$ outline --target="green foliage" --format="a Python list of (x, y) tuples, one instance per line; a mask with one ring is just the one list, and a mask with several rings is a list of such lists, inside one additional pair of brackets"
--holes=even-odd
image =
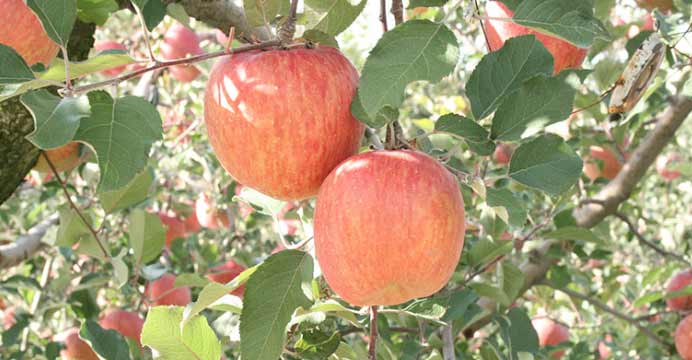
[(28, 0), (27, 4), (40, 20), (48, 36), (56, 43), (63, 47), (66, 47), (77, 16), (77, 0), (58, 0), (52, 1), (32, 0)]
[(22, 103), (30, 110), (35, 123), (34, 132), (26, 136), (33, 144), (42, 149), (49, 149), (59, 147), (69, 142), (74, 136), (79, 126), (81, 120), (89, 116), (89, 105), (86, 97), (76, 97), (62, 98), (54, 95), (45, 90), (32, 91), (21, 96)]
[(97, 354), (104, 359), (123, 360), (127, 360), (131, 359), (128, 345), (123, 336), (115, 330), (107, 330), (102, 328), (99, 324), (92, 320), (86, 320), (81, 326), (79, 333), (79, 336), (87, 342)]
[[(0, 85), (20, 84), (34, 79), (34, 74), (21, 56), (12, 48), (6, 45), (0, 44), (0, 61), (3, 65), (0, 69)], [(1, 87), (2, 93), (5, 93), (7, 90)]]
[(159, 352), (163, 358), (179, 359), (186, 358), (193, 358), (203, 360), (218, 360), (221, 355), (221, 347), (217, 338), (204, 316), (196, 315), (191, 317), (181, 324), (183, 317), (183, 308), (174, 306), (158, 306), (151, 309), (148, 314), (142, 331), (141, 340), (142, 344), (149, 346)]
[(161, 251), (165, 242), (165, 234), (166, 230), (162, 224), (158, 216), (154, 214), (148, 213), (141, 209), (134, 209), (129, 216), (129, 222), (130, 230), (129, 235), (130, 245), (134, 252), (134, 259), (136, 263), (147, 263), (157, 258)]
[(477, 123), (472, 120), (465, 117), (454, 114), (445, 114), (439, 118), (435, 124), (435, 132), (447, 133), (465, 140), (470, 149), (480, 155), (490, 155), (495, 149), (495, 144), (490, 140), (488, 131)]
[(118, 3), (114, 0), (77, 0), (77, 16), (82, 22), (93, 23), (100, 26), (104, 25), (111, 13), (119, 10)]

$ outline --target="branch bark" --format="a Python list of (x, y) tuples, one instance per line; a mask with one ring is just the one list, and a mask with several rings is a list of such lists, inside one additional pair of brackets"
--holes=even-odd
[(50, 227), (58, 223), (59, 215), (55, 213), (34, 226), (26, 234), (19, 237), (15, 242), (8, 245), (0, 246), (0, 269), (8, 268), (16, 265), (24, 261), (35, 254), (42, 246), (41, 240)]

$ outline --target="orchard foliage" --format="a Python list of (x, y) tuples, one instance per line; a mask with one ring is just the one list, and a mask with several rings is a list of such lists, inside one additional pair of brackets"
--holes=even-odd
[[(448, 0), (243, 0), (242, 5), (231, 2), (148, 0), (0, 0), (0, 102), (18, 101), (32, 115), (34, 130), (25, 138), (43, 154), (22, 185), (0, 207), (0, 358), (5, 359), (293, 359), (504, 359), (591, 358), (692, 359), (692, 216), (692, 130), (682, 122), (692, 111), (692, 2), (688, 0), (505, 0), (501, 1)], [(656, 31), (663, 41), (661, 70), (644, 66), (635, 90), (642, 100), (622, 114), (608, 114), (609, 96), (638, 47)], [(71, 61), (74, 46), (94, 43), (88, 60)], [(0, 127), (0, 143), (13, 135)]]

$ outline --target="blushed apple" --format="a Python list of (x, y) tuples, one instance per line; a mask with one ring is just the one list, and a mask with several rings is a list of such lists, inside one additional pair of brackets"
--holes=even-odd
[(683, 360), (692, 360), (692, 314), (686, 316), (677, 326), (674, 334), (675, 346), (678, 353)]
[[(244, 266), (239, 264), (233, 260), (230, 260), (225, 263), (211, 268), (209, 273), (207, 274), (207, 278), (212, 281), (223, 284), (225, 284), (229, 282), (235, 278), (246, 269)], [(244, 292), (244, 284), (230, 293), (236, 295), (242, 297)]]
[(173, 241), (178, 238), (185, 238), (187, 234), (185, 223), (181, 219), (176, 216), (163, 213), (159, 213), (158, 215), (162, 223), (166, 227), (165, 244), (166, 248), (170, 248)]
[(676, 179), (682, 175), (679, 171), (669, 169), (670, 166), (677, 162), (682, 161), (682, 155), (675, 153), (669, 153), (671, 154), (662, 155), (657, 158), (656, 165), (656, 169), (659, 174), (667, 181), (671, 181)]
[[(177, 23), (169, 28), (164, 37), (164, 41), (160, 46), (161, 53), (164, 59), (169, 60), (174, 60), (196, 55), (200, 55), (204, 52), (199, 45), (200, 41), (197, 35), (190, 29)], [(187, 65), (176, 65), (168, 68), (171, 75), (180, 82), (190, 82), (200, 76), (200, 72), (193, 64)]]
[[(569, 341), (570, 334), (568, 328), (563, 325), (558, 323), (551, 319), (546, 317), (537, 317), (532, 320), (532, 324), (538, 335), (539, 341), (539, 346), (543, 347), (548, 346), (555, 346), (563, 342)], [(552, 358), (561, 358), (565, 351), (563, 350), (552, 353)]]
[(218, 209), (209, 196), (205, 193), (201, 193), (195, 203), (195, 214), (200, 225), (206, 228), (216, 230), (214, 229), (228, 228), (230, 224), (230, 220), (227, 213), (220, 209)]
[(495, 163), (503, 165), (508, 164), (510, 161), (513, 150), (511, 146), (507, 144), (503, 143), (498, 143), (495, 149), (493, 156)]
[(89, 344), (79, 337), (79, 328), (73, 328), (66, 331), (64, 334), (58, 335), (58, 338), (64, 342), (65, 348), (59, 352), (63, 360), (99, 360), (99, 358), (89, 345)]
[(144, 322), (144, 320), (137, 313), (118, 309), (112, 309), (106, 311), (102, 316), (99, 321), (100, 326), (105, 329), (111, 329), (117, 331), (122, 335), (136, 341), (141, 347), (140, 338)]
[(150, 303), (157, 305), (170, 305), (185, 306), (191, 302), (191, 292), (188, 286), (174, 288), (175, 276), (171, 274), (165, 274), (160, 278), (148, 284), (145, 290), (145, 295)]
[(11, 306), (6, 308), (2, 311), (3, 327), (4, 330), (7, 330), (16, 324), (15, 313), (16, 315), (16, 308), (15, 306)]
[[(71, 142), (55, 149), (45, 150), (44, 152), (50, 160), (57, 172), (66, 172), (70, 171), (76, 167), (81, 163), (80, 150), (80, 144), (77, 142)], [(34, 167), (35, 170), (44, 173), (52, 173), (52, 170), (43, 155), (40, 155)]]
[[(669, 293), (681, 290), (692, 284), (692, 269), (688, 269), (677, 273), (672, 277), (667, 285), (666, 290)], [(666, 302), (669, 308), (673, 310), (687, 310), (692, 309), (692, 295), (683, 295), (667, 299)]]
[[(610, 148), (598, 146), (590, 146), (590, 155), (585, 157), (583, 170), (585, 174), (591, 181), (595, 181), (598, 177), (602, 177), (606, 179), (611, 180), (615, 178), (622, 168), (623, 164), (615, 153)], [(599, 165), (595, 160), (598, 160), (602, 162), (602, 169)]]
[[(99, 41), (94, 44), (94, 49), (98, 52), (102, 52), (108, 50), (120, 50), (127, 51), (127, 48), (122, 44), (115, 41), (109, 40), (105, 40), (103, 41)], [(125, 70), (127, 66), (125, 65), (115, 67), (100, 72), (106, 76), (111, 77), (117, 76)]]
[(55, 57), (59, 49), (58, 45), (51, 40), (45, 31), (40, 21), (33, 11), (29, 8), (23, 0), (2, 0), (0, 3), (0, 44), (8, 46), (12, 48), (30, 65), (41, 63), (47, 67)]

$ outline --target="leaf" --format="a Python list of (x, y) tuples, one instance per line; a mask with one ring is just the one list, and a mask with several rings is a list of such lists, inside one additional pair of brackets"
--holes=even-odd
[(331, 299), (322, 302), (318, 302), (316, 303), (308, 309), (304, 310), (300, 309), (297, 310), (295, 316), (291, 322), (296, 323), (300, 322), (299, 317), (316, 313), (332, 313), (347, 320), (356, 325), (360, 324), (356, 316), (358, 312), (345, 307), (336, 301)]
[(649, 304), (662, 299), (665, 297), (665, 293), (662, 291), (652, 291), (654, 292), (650, 292), (639, 298), (634, 302), (633, 302), (632, 306), (641, 307), (641, 306)]
[(284, 250), (271, 256), (258, 266), (257, 271), (251, 276), (246, 285), (244, 296), (244, 305), (241, 317), (240, 331), (241, 343), (241, 355), (244, 360), (276, 360), (281, 354), (285, 345), (286, 335), (286, 326), (289, 322), (295, 310), (300, 307), (307, 308), (311, 305), (302, 288), (309, 285), (313, 272), (313, 260), (310, 254), (295, 250)]
[(103, 192), (99, 195), (99, 199), (103, 208), (106, 213), (112, 213), (119, 210), (125, 209), (142, 202), (146, 199), (154, 179), (154, 173), (152, 167), (147, 167), (130, 182), (124, 187), (118, 190), (107, 192)]
[(502, 289), (509, 299), (515, 299), (519, 294), (524, 285), (525, 281), (524, 275), (519, 268), (510, 261), (502, 261), (500, 269), (500, 275), (499, 279)]
[(263, 194), (253, 189), (244, 186), (240, 194), (233, 197), (233, 201), (241, 200), (257, 208), (260, 212), (273, 217), (277, 215), (282, 210), (285, 205), (283, 201), (275, 199), (269, 196)]
[(512, 38), (506, 41), (503, 47), (496, 51), (486, 54), (472, 72), (466, 85), (466, 90), (475, 119), (480, 120), (491, 114), (504, 100), (510, 94), (519, 89), (523, 82), (539, 74), (550, 76), (553, 72), (553, 58), (541, 43), (532, 35), (526, 35)]
[(523, 227), (527, 217), (527, 211), (522, 201), (515, 196), (510, 190), (506, 189), (486, 188), (486, 201), (489, 206), (494, 207), (500, 206), (505, 208), (507, 210), (509, 217), (509, 225), (516, 227)]
[(307, 30), (302, 34), (302, 38), (317, 44), (321, 44), (334, 47), (335, 48), (339, 48), (338, 42), (334, 36), (327, 34), (317, 30)]
[(398, 119), (399, 115), (399, 110), (387, 105), (381, 109), (374, 118), (366, 114), (361, 102), (360, 97), (354, 95), (351, 105), (351, 113), (360, 121), (374, 128), (379, 128)]
[(502, 289), (500, 289), (494, 286), (483, 283), (473, 283), (469, 285), (478, 295), (492, 299), (496, 301), (504, 306), (508, 306), (511, 304), (511, 300), (507, 296)]
[(326, 359), (338, 349), (341, 338), (339, 332), (334, 332), (330, 337), (329, 335), (314, 329), (312, 329), (302, 333), (300, 338), (296, 343), (294, 347), (301, 359), (316, 360)]
[(34, 120), (34, 131), (27, 135), (27, 139), (36, 146), (42, 149), (50, 149), (59, 147), (71, 141), (73, 138), (82, 119), (88, 117), (90, 110), (88, 101), (86, 97), (73, 97), (61, 98), (52, 94), (45, 90), (37, 90), (22, 95), (20, 99), (24, 106), (28, 108), (31, 113)]
[(288, 0), (243, 0), (243, 7), (245, 11), (245, 15), (249, 24), (254, 27), (270, 25), (275, 18), (281, 13), (286, 14), (289, 6)]
[(77, 0), (77, 16), (82, 22), (89, 23), (94, 23), (100, 26), (104, 25), (111, 13), (115, 12), (119, 10), (118, 3), (114, 0)]
[(491, 138), (506, 141), (513, 141), (532, 136), (551, 124), (567, 119), (571, 114), (576, 92), (574, 88), (564, 81), (563, 77), (549, 77), (538, 75), (524, 82), (518, 90), (510, 94), (499, 106), (492, 121)]
[[(436, 82), (453, 71), (459, 56), (459, 48), (455, 36), (444, 24), (436, 23), (426, 20), (409, 20), (383, 35), (369, 55), (365, 63), (362, 71), (357, 94), (364, 111), (368, 118), (375, 118), (382, 108), (387, 106), (397, 109), (404, 99), (404, 89), (411, 81), (424, 80)], [(368, 119), (359, 119), (363, 121)]]
[(197, 274), (193, 273), (186, 273), (176, 276), (174, 283), (174, 287), (181, 287), (185, 286), (192, 287), (203, 287), (210, 283), (210, 281), (204, 278)]
[(583, 164), (581, 159), (564, 141), (561, 137), (553, 134), (546, 134), (538, 137), (518, 147), (513, 154), (510, 162), (508, 175), (516, 181), (525, 185), (545, 192), (551, 195), (556, 195), (565, 191), (575, 184), (581, 174)]
[(183, 308), (175, 306), (156, 306), (149, 311), (142, 330), (141, 339), (142, 344), (150, 347), (158, 352), (163, 359), (183, 359), (218, 360), (222, 355), (220, 342), (204, 316), (198, 315), (193, 316), (183, 323)]
[(579, 241), (588, 242), (605, 245), (604, 241), (591, 231), (591, 230), (584, 228), (572, 226), (566, 226), (553, 231), (547, 233), (543, 235), (546, 238), (551, 238), (559, 240)]
[(408, 5), (406, 9), (413, 9), (417, 7), (439, 7), (444, 5), (449, 1), (447, 0), (411, 0)]
[(157, 258), (164, 246), (166, 230), (158, 216), (147, 212), (143, 209), (134, 209), (129, 216), (129, 241), (134, 253), (134, 257), (137, 264), (142, 263), (147, 263)]
[(14, 315), (14, 319), (15, 323), (11, 326), (7, 328), (3, 328), (3, 331), (0, 336), (3, 346), (9, 347), (14, 344), (18, 343), (20, 336), (23, 332), (25, 328), (29, 325), (29, 315), (20, 311)]
[(530, 27), (547, 34), (561, 38), (581, 48), (586, 48), (590, 46), (595, 38), (609, 39), (609, 35), (604, 25), (593, 16), (593, 1), (553, 0), (523, 0), (516, 9), (512, 21), (523, 26)]
[(201, 291), (197, 298), (197, 301), (192, 304), (192, 306), (187, 307), (184, 316), (185, 319), (200, 313), (203, 310), (213, 304), (225, 295), (246, 283), (252, 274), (259, 268), (255, 266), (245, 270), (237, 276), (229, 283), (224, 285), (214, 282), (209, 282)]
[(103, 359), (116, 360), (131, 360), (129, 348), (125, 339), (119, 332), (110, 329), (108, 330), (102, 328), (98, 323), (88, 318), (80, 327), (79, 336), (86, 341), (95, 352)]
[(0, 44), (0, 64), (3, 64), (0, 67), (0, 85), (11, 84), (18, 84), (34, 80), (34, 75), (31, 69), (20, 55), (12, 48), (6, 45)]
[(430, 298), (416, 300), (412, 303), (404, 308), (403, 312), (418, 318), (435, 321), (451, 322), (462, 317), (468, 307), (479, 298), (469, 287), (463, 290), (454, 292), (450, 294), (441, 295), (437, 295)]
[(166, 10), (167, 14), (182, 24), (188, 26), (189, 24), (190, 18), (185, 9), (181, 4), (175, 3), (171, 3), (167, 5)]
[(110, 259), (110, 261), (114, 269), (115, 277), (117, 284), (118, 288), (120, 288), (128, 281), (129, 277), (129, 270), (123, 259), (127, 252), (127, 249), (122, 249), (119, 255)]
[[(72, 79), (76, 79), (108, 69), (119, 66), (132, 64), (136, 61), (125, 52), (121, 50), (107, 50), (98, 53), (97, 55), (81, 62), (70, 62), (69, 70)], [(41, 80), (64, 81), (66, 73), (64, 64), (61, 62), (57, 62), (46, 71), (40, 74), (38, 78)]]
[(465, 117), (455, 114), (445, 114), (438, 119), (435, 123), (435, 132), (446, 133), (465, 140), (471, 150), (482, 156), (487, 156), (493, 153), (495, 149), (495, 143), (489, 139), (488, 131), (480, 125), (474, 121)]
[(495, 243), (485, 239), (481, 239), (474, 243), (469, 252), (469, 265), (475, 267), (489, 263), (498, 257), (506, 254), (512, 251), (513, 247), (513, 243), (510, 241), (504, 241)]
[(149, 31), (152, 31), (164, 18), (166, 14), (166, 6), (162, 0), (148, 0), (142, 11), (146, 26)]
[(162, 126), (159, 113), (152, 104), (141, 98), (129, 96), (113, 100), (105, 91), (95, 91), (88, 94), (91, 107), (91, 116), (81, 122), (75, 138), (89, 144), (95, 151), (101, 173), (98, 190), (102, 192), (115, 190), (128, 184), (145, 167), (152, 142), (162, 138)]
[(525, 311), (519, 308), (511, 308), (506, 317), (498, 318), (495, 320), (500, 324), (501, 334), (505, 343), (513, 355), (521, 352), (533, 354), (537, 352), (539, 348), (539, 340), (538, 335)]
[(54, 42), (63, 47), (66, 47), (76, 19), (77, 13), (77, 0), (27, 0), (27, 4), (40, 20), (47, 34)]
[(306, 0), (305, 5), (315, 12), (319, 14), (315, 20), (311, 21), (311, 24), (307, 26), (307, 30), (315, 30), (320, 31), (328, 35), (335, 36), (347, 29), (354, 21), (362, 11), (368, 0), (361, 0), (357, 5), (353, 5), (347, 0)]
[[(90, 230), (75, 211), (66, 206), (59, 209), (60, 224), (56, 238), (55, 246), (71, 246), (79, 241), (79, 246), (77, 252), (101, 259), (104, 259), (103, 253), (100, 249)], [(86, 220), (91, 222), (88, 214), (82, 214), (88, 219)]]

